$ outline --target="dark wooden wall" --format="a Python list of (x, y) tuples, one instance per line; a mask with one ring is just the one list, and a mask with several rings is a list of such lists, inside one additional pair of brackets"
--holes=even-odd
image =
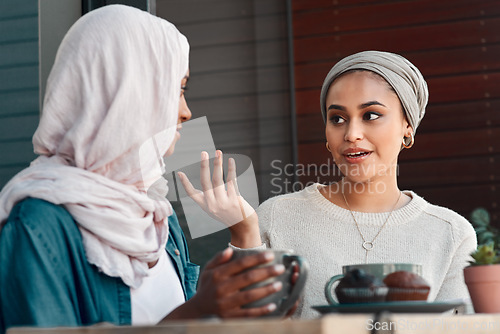
[(448, 207), (467, 217), (474, 208), (481, 206), (489, 210), (497, 227), (499, 223), (500, 177), (500, 1), (476, 0), (423, 0), (403, 1), (341, 0), (293, 0), (293, 17), (299, 147), (299, 160), (303, 165), (326, 163), (330, 155), (325, 149), (324, 124), (319, 111), (319, 93), (324, 77), (334, 63), (347, 55), (364, 50), (380, 50), (398, 53), (406, 57), (420, 69), (429, 84), (430, 98), (426, 116), (418, 129), (413, 149), (404, 151), (400, 157), (399, 182), (402, 189), (412, 189), (432, 203)]
[(31, 142), (31, 138), (38, 123), (39, 111), (38, 54), (38, 0), (1, 0), (0, 5), (0, 189), (14, 175), (23, 168), (27, 167), (30, 161), (35, 157)]

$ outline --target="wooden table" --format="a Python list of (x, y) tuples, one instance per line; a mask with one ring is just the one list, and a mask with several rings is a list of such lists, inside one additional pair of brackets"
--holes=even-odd
[(173, 322), (167, 325), (148, 327), (138, 327), (124, 326), (118, 327), (106, 325), (78, 328), (39, 329), (29, 328), (9, 329), (8, 334), (45, 334), (49, 333), (60, 334), (164, 334), (299, 334), (354, 334), (393, 333), (398, 334), (411, 333), (415, 334), (470, 333), (479, 334), (500, 333), (500, 314), (454, 315), (430, 314), (396, 314), (384, 313), (375, 318), (373, 314), (337, 314), (327, 315), (315, 320), (289, 320), (271, 319), (218, 321), (220, 320), (201, 321)]

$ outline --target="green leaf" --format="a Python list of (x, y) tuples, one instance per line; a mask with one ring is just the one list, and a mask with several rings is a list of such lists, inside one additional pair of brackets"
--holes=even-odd
[(476, 228), (475, 227), (475, 231), (477, 235), (478, 235), (487, 231), (488, 230), (487, 227), (481, 226)]
[(499, 263), (500, 259), (492, 243), (488, 243), (490, 244), (483, 244), (478, 246), (478, 247), (471, 255), (474, 260), (474, 261), (470, 262), (472, 266), (473, 265), (483, 265)]
[(478, 243), (481, 244), (493, 243), (494, 233), (493, 233), (489, 231), (485, 231), (485, 232), (478, 234), (477, 239), (478, 239)]
[(476, 208), (471, 214), (471, 218), (472, 224), (476, 227), (484, 226), (488, 226), (490, 223), (490, 216), (487, 210), (483, 208)]

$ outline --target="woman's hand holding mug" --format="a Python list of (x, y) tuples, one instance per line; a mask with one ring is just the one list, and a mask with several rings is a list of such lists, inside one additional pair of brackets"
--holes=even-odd
[[(235, 258), (233, 249), (229, 248), (216, 255), (206, 266), (201, 275), (197, 291), (193, 297), (168, 315), (164, 320), (185, 319), (190, 319), (214, 316), (225, 318), (259, 317), (278, 311), (279, 304), (268, 298), (283, 289), (284, 285), (281, 281), (276, 279), (285, 273), (286, 267), (280, 261), (276, 261), (276, 254), (271, 251), (262, 251)], [(252, 303), (256, 304), (249, 307)]]

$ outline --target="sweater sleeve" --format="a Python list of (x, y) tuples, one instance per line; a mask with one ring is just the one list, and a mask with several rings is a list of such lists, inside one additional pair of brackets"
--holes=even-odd
[(457, 239), (458, 245), (453, 255), (452, 260), (440, 289), (436, 297), (436, 300), (442, 300), (462, 298), (468, 299), (469, 295), (467, 287), (464, 280), (463, 269), (469, 265), (470, 255), (477, 247), (477, 241), (475, 232), (470, 223), (463, 218), (463, 223), (456, 227), (454, 235)]
[(273, 222), (273, 218), (274, 204), (277, 198), (270, 198), (261, 204), (256, 211), (258, 215), (259, 219), (259, 225), (262, 242), (268, 247), (266, 248), (272, 248), (270, 236), (271, 231)]

